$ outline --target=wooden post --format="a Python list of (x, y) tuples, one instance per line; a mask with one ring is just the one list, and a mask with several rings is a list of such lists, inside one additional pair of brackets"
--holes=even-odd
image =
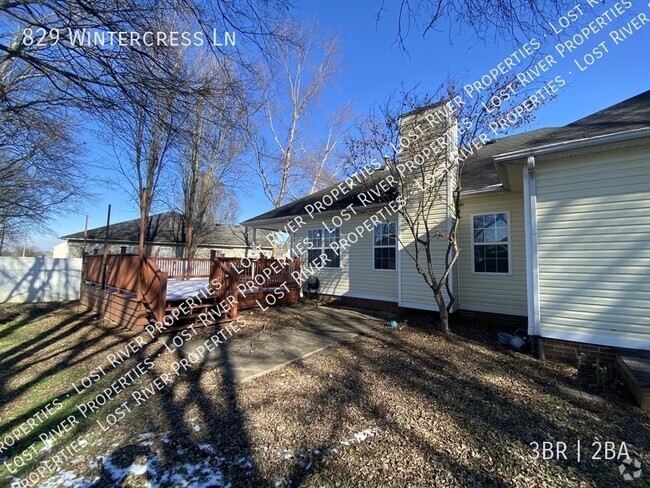
[(103, 253), (102, 257), (101, 274), (101, 289), (105, 291), (106, 285), (106, 280), (107, 276), (106, 263), (108, 252), (108, 242), (110, 221), (111, 211), (111, 204), (109, 204), (107, 211), (107, 219), (105, 231)]
[(87, 239), (88, 219), (88, 215), (85, 216), (84, 233), (84, 239), (83, 243), (82, 256), (85, 255), (87, 248)]
[(143, 302), (143, 289), (144, 285), (143, 281), (144, 266), (144, 262), (146, 254), (145, 247), (145, 236), (147, 228), (148, 208), (148, 192), (147, 188), (142, 188), (140, 195), (140, 218), (139, 241), (139, 253), (137, 277), (137, 290), (136, 295), (139, 302)]

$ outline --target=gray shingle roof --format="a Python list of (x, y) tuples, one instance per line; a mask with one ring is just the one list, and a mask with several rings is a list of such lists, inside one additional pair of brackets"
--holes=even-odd
[[(146, 243), (171, 244), (185, 244), (185, 233), (181, 214), (174, 212), (168, 212), (149, 216), (146, 238)], [(239, 225), (217, 224), (205, 238), (200, 245), (218, 247), (250, 247), (252, 243), (252, 235), (246, 233), (246, 228)], [(109, 225), (108, 242), (132, 243), (137, 244), (139, 240), (139, 218)], [(103, 242), (106, 230), (106, 226), (88, 229), (87, 240)], [(79, 241), (84, 240), (84, 232), (79, 232), (63, 236), (60, 239)], [(258, 232), (258, 245), (265, 248), (270, 247), (265, 239)]]
[[(283, 217), (303, 215), (307, 214), (306, 206), (321, 200), (323, 197), (339, 184), (335, 184), (289, 203), (283, 206), (269, 211), (242, 222), (242, 226), (254, 221), (274, 219)], [(346, 207), (352, 203), (358, 206), (362, 204), (358, 197), (359, 194), (366, 191), (375, 185), (389, 174), (389, 170), (379, 170), (367, 177), (363, 183), (359, 183), (349, 190), (347, 194), (337, 199), (337, 201), (327, 207), (327, 210), (338, 210)], [(393, 195), (385, 195), (384, 200), (389, 201), (395, 196)]]
[(496, 170), (493, 159), (495, 155), (509, 152), (517, 150), (529, 144), (536, 144), (536, 141), (543, 141), (557, 129), (553, 128), (543, 128), (537, 130), (515, 135), (505, 137), (492, 141), (483, 147), (473, 155), (467, 158), (463, 167), (462, 184), (462, 190), (477, 190), (491, 186), (500, 184), (501, 182)]
[[(562, 127), (545, 128), (505, 137), (483, 146), (476, 154), (467, 158), (463, 170), (462, 190), (477, 190), (501, 183), (494, 164), (494, 156), (511, 152), (536, 148), (552, 144), (611, 134), (638, 129), (650, 128), (650, 90)], [(247, 220), (244, 225), (261, 220), (292, 217), (306, 213), (305, 206), (319, 200), (337, 185), (332, 186)], [(337, 210), (357, 201), (358, 194), (368, 189), (368, 184), (359, 186), (327, 209)], [(388, 175), (388, 169), (374, 174), (372, 178), (378, 180)]]
[(552, 144), (567, 142), (641, 129), (650, 128), (650, 90), (635, 96), (564, 126), (556, 129), (541, 137), (523, 143), (520, 147), (516, 147), (500, 153), (528, 150)]

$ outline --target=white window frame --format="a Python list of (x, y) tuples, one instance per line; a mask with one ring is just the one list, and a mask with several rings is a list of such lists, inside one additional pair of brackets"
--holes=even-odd
[[(477, 275), (482, 276), (486, 275), (491, 276), (508, 276), (512, 275), (512, 251), (511, 218), (510, 211), (499, 210), (495, 211), (487, 211), (472, 213), (470, 216), (470, 229), (471, 251), (471, 261), (470, 263), (471, 273)], [(505, 214), (507, 218), (508, 239), (506, 243), (500, 242), (491, 242), (487, 243), (483, 242), (475, 243), (474, 238), (474, 216), (496, 215), (497, 214)], [(475, 245), (486, 245), (484, 244), (497, 245), (507, 245), (508, 253), (508, 272), (484, 272), (475, 270)]]
[[(397, 272), (398, 238), (398, 233), (397, 222), (391, 221), (384, 221), (386, 222), (381, 222), (373, 227), (372, 242), (373, 245), (372, 250), (372, 267), (373, 271), (386, 272)], [(376, 268), (375, 251), (377, 249), (381, 249), (384, 248), (395, 248), (395, 268), (392, 269)], [(376, 235), (377, 225), (391, 225), (391, 223), (394, 227), (395, 231), (395, 245), (376, 245)]]
[[(309, 260), (309, 250), (314, 251), (315, 250), (319, 251), (319, 254), (323, 254), (326, 248), (332, 249), (331, 247), (325, 245), (325, 235), (328, 231), (322, 227), (317, 228), (307, 229), (307, 242), (311, 242), (311, 239), (309, 235), (312, 231), (321, 231), (321, 247), (312, 247), (306, 251), (307, 255), (306, 259), (307, 263), (311, 265), (311, 263)], [(339, 266), (331, 266), (329, 262), (324, 263), (324, 265), (320, 268), (321, 270), (332, 269), (342, 269), (343, 265), (342, 254), (340, 249), (335, 251), (338, 256), (339, 260)], [(338, 230), (339, 236), (338, 234), (339, 244), (341, 237), (341, 227), (336, 227), (331, 230), (335, 231)]]

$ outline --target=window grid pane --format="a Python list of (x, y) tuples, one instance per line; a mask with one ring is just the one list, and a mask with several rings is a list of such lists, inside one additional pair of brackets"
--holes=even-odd
[(396, 223), (381, 223), (375, 225), (374, 232), (374, 269), (379, 270), (396, 270), (396, 247), (397, 243), (396, 234)]
[(472, 228), (474, 259), (474, 271), (488, 273), (509, 273), (509, 248), (508, 215), (505, 213), (497, 213), (474, 216), (472, 220)]
[[(330, 247), (334, 243), (338, 243), (340, 239), (340, 228), (336, 228), (331, 231), (320, 229), (307, 229), (307, 239), (311, 246), (307, 253), (307, 260), (308, 264), (321, 268), (340, 268), (340, 257), (335, 250)], [(327, 256), (326, 262), (321, 256)]]

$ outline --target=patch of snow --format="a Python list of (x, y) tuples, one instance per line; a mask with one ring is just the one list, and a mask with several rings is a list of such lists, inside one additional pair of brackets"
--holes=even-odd
[(63, 471), (49, 478), (38, 485), (39, 488), (89, 488), (98, 480), (89, 481), (77, 476), (76, 474), (69, 471)]
[(201, 450), (207, 452), (211, 454), (216, 454), (217, 451), (216, 450), (211, 444), (204, 443), (202, 444), (198, 444), (197, 448), (198, 447)]
[(359, 443), (363, 442), (370, 437), (374, 436), (380, 430), (376, 427), (371, 427), (373, 428), (366, 429), (362, 431), (355, 433), (353, 438), (340, 441), (341, 445), (348, 446), (353, 443)]
[(224, 487), (224, 477), (222, 472), (210, 464), (208, 460), (204, 460), (195, 464), (186, 463), (180, 466), (168, 470), (156, 481), (161, 485), (181, 486), (191, 488)]
[(124, 468), (115, 465), (110, 457), (104, 460), (103, 465), (104, 470), (107, 471), (112, 480), (116, 482), (118, 485), (129, 475), (141, 476), (145, 474), (149, 471), (149, 466), (158, 462), (158, 456), (153, 456), (144, 464), (140, 464), (134, 463)]
[(293, 453), (289, 450), (287, 449), (283, 449), (281, 455), (282, 459), (286, 460), (290, 459), (294, 457)]
[(379, 430), (378, 428), (374, 427), (373, 428), (367, 429), (362, 431), (355, 434), (354, 437), (357, 442), (361, 442), (365, 441), (368, 437), (371, 437), (375, 435)]
[(250, 457), (243, 457), (239, 459), (238, 459), (236, 463), (238, 465), (245, 468), (249, 469), (253, 467), (253, 463)]

